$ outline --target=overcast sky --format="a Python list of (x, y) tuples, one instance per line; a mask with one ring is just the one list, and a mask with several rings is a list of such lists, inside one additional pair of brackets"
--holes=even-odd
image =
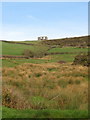
[(68, 37), (77, 36), (88, 35), (88, 2), (4, 2), (2, 4), (2, 15), (3, 35), (0, 39), (9, 40), (36, 40), (38, 36), (48, 36), (49, 39), (57, 38)]

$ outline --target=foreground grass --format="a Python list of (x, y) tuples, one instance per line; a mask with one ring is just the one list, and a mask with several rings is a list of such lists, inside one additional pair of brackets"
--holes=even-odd
[(3, 107), (2, 116), (4, 118), (88, 118), (88, 111), (82, 110), (59, 110), (51, 109), (53, 110), (48, 109), (42, 110), (28, 110), (30, 109), (24, 110), (18, 110), (5, 107)]
[(88, 71), (87, 73), (88, 68), (84, 66), (76, 65), (78, 66), (73, 66), (69, 64), (65, 63), (65, 64), (52, 63), (36, 64), (28, 63), (24, 63), (24, 64), (13, 67), (12, 68), (8, 67), (3, 67), (2, 71), (3, 77), (3, 90), (2, 94), (3, 98), (3, 105), (8, 107), (20, 109), (54, 109), (69, 110), (67, 109), (76, 110), (87, 110), (88, 108), (88, 81), (87, 79), (88, 75)]

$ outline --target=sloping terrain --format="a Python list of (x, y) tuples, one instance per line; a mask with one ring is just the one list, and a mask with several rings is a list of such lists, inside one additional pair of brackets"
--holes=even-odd
[(72, 65), (73, 62), (76, 56), (80, 53), (87, 53), (88, 51), (88, 40), (87, 42), (88, 38), (89, 37), (86, 36), (82, 37), (68, 38), (55, 40), (39, 41), (24, 41), (12, 42), (0, 41), (1, 44), (2, 42), (2, 55), (15, 56), (23, 56), (24, 51), (26, 52), (30, 51), (37, 57), (29, 57), (28, 59), (22, 58), (14, 59), (16, 58), (3, 58), (2, 61), (2, 80), (3, 82), (2, 87), (3, 102), (2, 100), (3, 106), (3, 118), (10, 116), (7, 118), (22, 118), (23, 115), (25, 115), (25, 118), (48, 118), (46, 117), (52, 118), (50, 117), (59, 118), (67, 118), (88, 117), (88, 67), (77, 64), (78, 65)]
[(42, 41), (42, 44), (52, 45), (56, 46), (54, 45), (59, 45), (60, 47), (65, 46), (71, 46), (75, 47), (73, 46), (81, 47), (85, 47), (90, 44), (89, 43), (90, 36), (80, 36), (82, 37), (77, 37), (67, 38), (59, 39), (55, 39), (44, 41)]

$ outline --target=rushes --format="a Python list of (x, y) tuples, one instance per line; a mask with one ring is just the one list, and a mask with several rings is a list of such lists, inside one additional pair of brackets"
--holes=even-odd
[[(86, 67), (76, 66), (72, 66), (69, 64), (62, 64), (54, 63), (38, 64), (24, 63), (26, 64), (15, 66), (17, 67), (9, 68), (3, 68), (3, 105), (13, 108), (20, 109), (30, 108), (35, 109), (63, 109), (82, 109), (87, 110), (88, 102), (88, 82), (86, 79), (88, 75), (88, 68)], [(23, 105), (23, 106), (21, 105), (22, 103)], [(6, 100), (8, 99), (9, 101)], [(8, 87), (8, 91), (7, 89)]]

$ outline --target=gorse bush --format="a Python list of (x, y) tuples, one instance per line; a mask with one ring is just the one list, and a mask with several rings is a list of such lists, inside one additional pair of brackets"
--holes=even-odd
[(36, 51), (32, 51), (28, 49), (26, 49), (23, 51), (23, 55), (27, 57), (34, 58), (40, 58), (46, 55), (47, 53), (46, 52), (48, 51), (44, 50), (40, 50), (40, 49)]
[(82, 54), (84, 53), (77, 55), (74, 60), (73, 63), (73, 65), (76, 65), (81, 64), (79, 65), (89, 66), (90, 65), (89, 61), (89, 57), (88, 54)]
[[(20, 93), (18, 93), (19, 91), (17, 92), (17, 90), (13, 92), (14, 89), (13, 90), (9, 88), (8, 90), (7, 88), (3, 89), (3, 93), (2, 96), (3, 96), (3, 102), (2, 105), (6, 106), (11, 108), (24, 109), (27, 106), (27, 101), (22, 96), (20, 96)], [(23, 103), (23, 106), (22, 106)], [(19, 95), (18, 94), (19, 94)]]
[(25, 56), (33, 58), (34, 57), (34, 53), (30, 50), (29, 49), (25, 49), (23, 53), (24, 56), (25, 54)]

